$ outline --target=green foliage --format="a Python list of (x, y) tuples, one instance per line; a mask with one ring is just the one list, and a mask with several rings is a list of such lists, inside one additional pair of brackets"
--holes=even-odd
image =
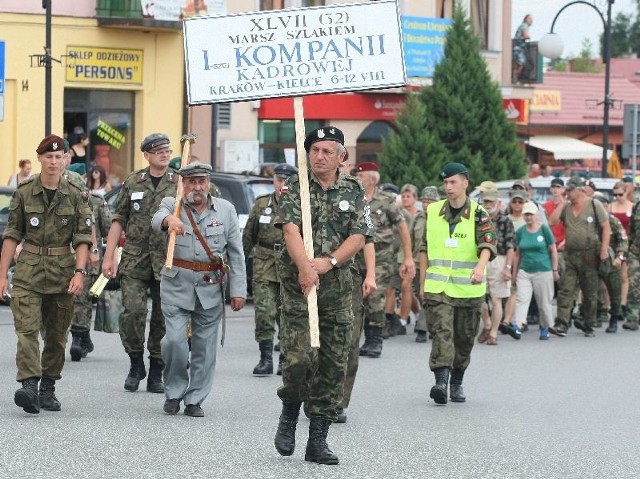
[[(632, 14), (619, 13), (612, 19), (611, 36), (611, 56), (615, 58), (635, 54), (640, 56), (640, 20), (637, 9), (640, 1), (636, 1), (636, 11)], [(600, 40), (600, 52), (602, 57), (604, 57), (604, 39), (602, 34)]]
[(581, 51), (579, 57), (573, 60), (572, 67), (572, 71), (576, 72), (589, 73), (600, 73), (602, 69), (602, 65), (595, 65), (592, 59), (592, 48), (593, 46), (590, 40), (585, 38), (582, 42), (582, 46)]

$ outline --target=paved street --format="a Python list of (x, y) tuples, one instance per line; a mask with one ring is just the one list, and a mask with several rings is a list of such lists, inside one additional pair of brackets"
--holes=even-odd
[(78, 364), (68, 360), (57, 388), (63, 411), (28, 415), (12, 403), (15, 383), (15, 338), (9, 309), (0, 306), (0, 478), (149, 478), (153, 477), (238, 478), (570, 478), (637, 477), (640, 466), (638, 455), (639, 407), (638, 353), (640, 334), (623, 331), (610, 335), (598, 330), (596, 339), (584, 338), (572, 329), (567, 338), (540, 342), (534, 327), (518, 342), (500, 335), (498, 347), (477, 345), (465, 383), (468, 403), (437, 406), (427, 397), (433, 381), (426, 362), (431, 344), (415, 344), (413, 335), (386, 340), (382, 359), (363, 359), (346, 424), (331, 426), (328, 443), (341, 459), (339, 466), (320, 466), (303, 461), (309, 420), (299, 421), (297, 450), (291, 458), (279, 457), (272, 444), (281, 405), (275, 393), (281, 377), (255, 378), (250, 374), (259, 354), (253, 338), (252, 305), (242, 312), (229, 314), (226, 345), (219, 353), (214, 390), (203, 406), (207, 417), (200, 419), (162, 413), (163, 396), (145, 392), (129, 393), (122, 389), (129, 364), (117, 334), (93, 333), (96, 350)]

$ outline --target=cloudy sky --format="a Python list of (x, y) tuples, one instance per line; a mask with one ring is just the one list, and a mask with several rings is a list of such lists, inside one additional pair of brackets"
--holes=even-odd
[[(604, 32), (602, 22), (595, 10), (585, 5), (577, 4), (569, 7), (561, 13), (555, 25), (554, 32), (562, 36), (565, 45), (563, 54), (565, 58), (578, 56), (581, 49), (583, 38), (589, 38), (593, 46), (592, 55), (599, 57), (599, 36)], [(571, 0), (512, 0), (512, 36), (526, 14), (531, 13), (534, 21), (530, 33), (532, 41), (536, 41), (549, 32), (554, 17), (561, 8)], [(612, 19), (620, 12), (634, 15), (636, 11), (637, 0), (615, 0), (612, 9)], [(607, 0), (591, 0), (602, 12), (606, 20)]]

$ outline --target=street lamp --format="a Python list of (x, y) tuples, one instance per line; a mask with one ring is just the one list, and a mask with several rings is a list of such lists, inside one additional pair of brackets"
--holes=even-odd
[(553, 19), (550, 32), (541, 38), (538, 45), (539, 51), (542, 55), (552, 59), (559, 58), (562, 53), (563, 47), (563, 42), (559, 35), (554, 33), (554, 29), (556, 21), (561, 13), (567, 8), (572, 5), (579, 4), (583, 4), (592, 8), (597, 12), (603, 23), (604, 29), (604, 56), (603, 61), (605, 64), (605, 88), (603, 105), (604, 109), (603, 118), (603, 126), (602, 141), (603, 145), (602, 162), (602, 177), (607, 177), (608, 148), (609, 126), (609, 114), (612, 103), (610, 96), (610, 68), (611, 52), (610, 48), (611, 38), (611, 26), (612, 6), (615, 0), (607, 0), (607, 7), (606, 20), (603, 14), (595, 5), (584, 0), (577, 0), (569, 3), (560, 9)]

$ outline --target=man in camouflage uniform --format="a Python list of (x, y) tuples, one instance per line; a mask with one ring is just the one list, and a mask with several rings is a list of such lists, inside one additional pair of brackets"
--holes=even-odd
[(143, 358), (147, 312), (147, 290), (151, 293), (152, 307), (147, 347), (150, 361), (147, 392), (164, 393), (162, 377), (163, 365), (160, 342), (165, 333), (165, 324), (160, 301), (160, 274), (165, 262), (166, 248), (162, 233), (151, 230), (151, 219), (163, 198), (176, 195), (178, 173), (167, 167), (172, 153), (168, 136), (155, 132), (141, 142), (141, 150), (149, 163), (148, 167), (131, 173), (124, 181), (119, 193), (108, 236), (102, 271), (107, 278), (115, 277), (117, 268), (114, 260), (117, 244), (124, 230), (126, 239), (119, 267), (124, 311), (120, 318), (119, 331), (123, 346), (130, 358), (131, 366), (123, 387), (128, 391), (137, 391), (141, 380), (147, 376)]
[(550, 332), (561, 337), (566, 336), (576, 293), (579, 286), (582, 292), (582, 299), (584, 326), (584, 336), (593, 337), (596, 324), (596, 309), (600, 264), (608, 260), (609, 256), (608, 252), (611, 231), (607, 213), (601, 203), (586, 196), (584, 178), (574, 176), (568, 180), (565, 187), (569, 201), (562, 197), (549, 219), (549, 225), (553, 226), (561, 222), (565, 225), (565, 271), (558, 281), (559, 290), (557, 296), (557, 318), (554, 326), (549, 328)]
[(486, 265), (496, 256), (495, 233), (489, 214), (477, 203), (469, 199), (466, 193), (469, 184), (467, 167), (460, 163), (447, 163), (439, 174), (447, 193), (448, 199), (435, 202), (426, 209), (426, 239), (420, 258), (420, 276), (424, 281), (424, 301), (429, 331), (433, 336), (429, 367), (434, 372), (436, 383), (431, 389), (430, 396), (438, 404), (447, 404), (447, 386), (451, 374), (450, 399), (454, 402), (466, 402), (462, 386), (463, 376), (470, 362), (470, 356), (477, 332), (480, 318), (480, 309), (486, 293)]
[[(297, 172), (297, 168), (286, 163), (281, 163), (275, 166), (273, 180), (274, 192), (257, 198), (251, 211), (244, 229), (242, 239), (244, 253), (247, 258), (253, 250), (253, 269), (252, 286), (255, 310), (255, 339), (258, 343), (261, 355), (260, 360), (253, 370), (254, 375), (269, 375), (273, 373), (273, 343), (275, 332), (275, 325), (279, 323), (281, 311), (280, 290), (280, 283), (277, 272), (276, 266), (282, 247), (282, 230), (274, 226), (274, 222), (282, 188), (286, 179)], [(281, 374), (281, 364), (284, 355), (280, 354), (278, 374)]]
[[(36, 414), (41, 410), (58, 411), (62, 408), (55, 394), (55, 381), (60, 379), (65, 359), (66, 340), (73, 313), (73, 297), (82, 293), (86, 272), (85, 267), (88, 256), (88, 247), (91, 243), (91, 212), (84, 192), (62, 177), (63, 151), (63, 139), (55, 135), (50, 135), (43, 139), (36, 150), (41, 167), (41, 173), (21, 182), (11, 201), (8, 223), (5, 231), (0, 263), (0, 295), (6, 296), (8, 284), (7, 272), (18, 244), (24, 240), (22, 252), (18, 258), (13, 283), (11, 306), (18, 340), (16, 357), (17, 379), (23, 386), (16, 391), (14, 398), (16, 404), (28, 413)], [(43, 330), (44, 344), (41, 356), (38, 335)]]
[[(365, 342), (360, 349), (360, 355), (373, 358), (380, 357), (382, 350), (382, 330), (385, 325), (386, 317), (384, 313), (386, 289), (391, 285), (393, 276), (399, 274), (403, 277), (408, 274), (412, 279), (415, 275), (415, 266), (411, 249), (411, 241), (408, 226), (400, 209), (391, 195), (377, 188), (380, 178), (377, 164), (372, 162), (363, 162), (356, 167), (358, 178), (364, 186), (372, 222), (374, 226), (376, 259), (376, 284), (378, 289), (370, 294), (365, 300)], [(398, 271), (396, 259), (393, 248), (393, 242), (395, 235), (394, 227), (396, 227), (400, 237), (403, 254), (403, 262)], [(396, 315), (390, 315), (396, 328), (401, 325)]]
[(110, 212), (107, 204), (103, 197), (92, 193), (89, 197), (89, 201), (92, 211), (94, 226), (92, 233), (93, 245), (92, 243), (89, 260), (88, 276), (84, 283), (84, 290), (74, 301), (74, 313), (71, 328), (72, 341), (70, 352), (72, 361), (79, 361), (95, 349), (90, 336), (93, 308), (92, 298), (89, 292), (91, 287), (99, 275), (99, 265), (103, 239), (107, 237), (111, 222)]
[[(283, 385), (278, 390), (278, 395), (284, 404), (274, 443), (279, 454), (286, 456), (293, 454), (295, 446), (295, 430), (302, 402), (307, 401), (310, 417), (309, 437), (304, 460), (324, 464), (338, 464), (338, 458), (327, 446), (326, 439), (331, 422), (337, 420), (336, 410), (342, 397), (353, 317), (351, 297), (352, 282), (350, 264), (353, 257), (363, 246), (371, 224), (365, 205), (362, 185), (353, 178), (337, 172), (345, 153), (343, 133), (335, 127), (327, 126), (312, 131), (305, 139), (305, 149), (308, 153), (310, 167), (309, 182), (314, 258), (309, 260), (305, 252), (301, 231), (300, 187), (297, 174), (290, 177), (282, 189), (282, 195), (275, 224), (282, 227), (285, 246), (279, 265), (282, 295), (281, 348), (286, 358), (283, 368)], [(307, 296), (315, 285), (317, 289), (317, 302), (319, 317), (320, 350), (311, 349), (308, 319)]]
[(627, 305), (630, 311), (622, 327), (627, 330), (636, 331), (639, 329), (640, 303), (640, 200), (634, 204), (632, 211), (632, 216), (630, 221), (629, 248), (628, 260), (629, 262), (629, 287)]

